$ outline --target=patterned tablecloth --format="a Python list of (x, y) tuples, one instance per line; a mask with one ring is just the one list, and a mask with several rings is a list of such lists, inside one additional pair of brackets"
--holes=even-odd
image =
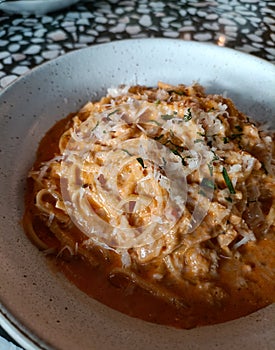
[[(130, 38), (161, 37), (209, 42), (243, 51), (275, 63), (275, 1), (270, 0), (264, 1), (252, 0), (172, 1), (127, 0), (121, 1), (115, 0), (101, 1), (83, 0), (77, 4), (59, 12), (52, 13), (42, 16), (34, 16), (8, 15), (0, 10), (0, 91), (21, 75), (26, 73), (34, 67), (68, 52), (77, 49), (100, 43)], [(0, 328), (0, 335), (6, 336), (4, 332)]]
[(65, 10), (39, 17), (33, 16), (23, 17), (19, 15), (8, 15), (0, 11), (0, 88), (4, 88), (20, 75), (24, 74), (33, 67), (73, 50), (99, 43), (129, 38), (158, 37), (164, 37), (209, 42), (247, 52), (275, 63), (275, 1), (242, 0), (194, 1), (170, 1), (126, 0), (93, 1), (85, 0)]

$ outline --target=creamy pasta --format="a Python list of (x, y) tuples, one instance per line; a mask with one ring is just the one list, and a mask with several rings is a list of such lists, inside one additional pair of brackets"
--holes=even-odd
[(107, 95), (97, 102), (89, 102), (78, 112), (58, 123), (46, 134), (39, 147), (36, 161), (29, 174), (24, 223), (26, 232), (38, 247), (57, 257), (56, 262), (69, 278), (88, 294), (121, 311), (150, 321), (185, 328), (224, 321), (245, 315), (273, 302), (275, 298), (274, 255), (275, 180), (274, 175), (274, 134), (253, 122), (246, 116), (237, 110), (231, 100), (220, 95), (206, 95), (201, 86), (170, 85), (160, 82), (156, 88), (137, 86), (109, 89)]

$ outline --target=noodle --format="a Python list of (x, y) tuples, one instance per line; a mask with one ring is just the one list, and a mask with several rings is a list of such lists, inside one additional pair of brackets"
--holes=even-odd
[[(275, 186), (274, 171), (275, 158), (274, 133), (262, 129), (237, 110), (232, 101), (219, 95), (206, 95), (201, 86), (169, 85), (160, 82), (157, 88), (138, 86), (110, 89), (109, 94), (97, 102), (87, 104), (77, 113), (60, 122), (50, 130), (40, 144), (37, 160), (29, 173), (24, 228), (31, 240), (41, 249), (55, 254), (67, 275), (86, 292), (113, 307), (135, 316), (152, 321), (162, 323), (184, 328), (220, 322), (245, 315), (273, 302), (275, 298), (274, 267)], [(122, 283), (118, 294), (113, 284), (119, 275), (128, 280), (132, 287), (126, 291)], [(97, 275), (106, 287), (99, 297), (93, 282)], [(135, 301), (143, 299), (145, 307), (127, 306), (130, 299)], [(165, 304), (169, 308), (170, 316), (161, 316), (161, 307)], [(53, 149), (47, 149), (47, 139), (50, 135), (54, 140)], [(121, 301), (105, 301), (111, 292)], [(86, 266), (85, 274), (80, 268)]]

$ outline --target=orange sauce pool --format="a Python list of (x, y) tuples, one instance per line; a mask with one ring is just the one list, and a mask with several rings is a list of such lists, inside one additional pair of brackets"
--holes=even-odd
[[(220, 261), (219, 278), (216, 282), (217, 286), (223, 289), (228, 296), (221, 301), (209, 302), (209, 296), (215, 294), (215, 290), (200, 289), (199, 284), (186, 282), (186, 288), (179, 290), (177, 285), (170, 285), (169, 289), (181, 297), (182, 305), (155, 296), (135, 283), (125, 275), (112, 275), (112, 269), (117, 263), (116, 253), (111, 254), (111, 259), (105, 259), (99, 251), (92, 252), (98, 255), (98, 264), (93, 266), (80, 256), (71, 257), (64, 254), (57, 258), (50, 257), (49, 260), (54, 263), (58, 270), (80, 289), (93, 298), (115, 309), (131, 316), (152, 322), (187, 329), (199, 326), (223, 322), (244, 316), (275, 302), (275, 246), (274, 231), (263, 239), (254, 242), (250, 242), (240, 249), (242, 256), (241, 260), (224, 259)], [(57, 151), (58, 141), (61, 135), (71, 122), (72, 115), (56, 124), (43, 138), (37, 152), (36, 166), (41, 162), (51, 159)], [(60, 248), (59, 243), (42, 221), (38, 221), (34, 224), (39, 237), (47, 246)], [(34, 203), (32, 181), (29, 181), (26, 196), (26, 215), (32, 215), (36, 210)], [(74, 232), (81, 239), (81, 232)]]
[[(60, 260), (56, 261), (56, 265), (60, 271), (64, 273), (66, 277), (80, 289), (90, 296), (114, 309), (129, 315), (143, 319), (150, 322), (181, 328), (189, 329), (198, 326), (220, 323), (247, 315), (270, 304), (275, 301), (275, 283), (271, 279), (273, 275), (265, 276), (266, 267), (275, 272), (275, 261), (274, 257), (275, 241), (271, 245), (269, 240), (263, 240), (256, 245), (248, 249), (247, 260), (253, 267), (253, 271), (249, 273), (249, 277), (242, 271), (244, 264), (237, 263), (233, 266), (228, 263), (223, 264), (220, 270), (220, 284), (229, 293), (230, 297), (225, 304), (218, 304), (210, 305), (204, 301), (208, 295), (198, 295), (197, 288), (189, 285), (189, 293), (185, 293), (188, 301), (188, 306), (184, 305), (180, 308), (161, 299), (155, 297), (148, 292), (144, 290), (130, 280), (124, 277), (112, 279), (109, 276), (110, 270), (107, 265), (100, 265), (96, 268), (92, 268), (81, 259), (73, 259), (69, 261)], [(241, 272), (246, 280), (246, 285), (235, 288), (231, 282), (236, 280)], [(272, 258), (268, 262), (263, 258), (262, 249)], [(254, 266), (253, 262), (259, 260), (261, 262)]]

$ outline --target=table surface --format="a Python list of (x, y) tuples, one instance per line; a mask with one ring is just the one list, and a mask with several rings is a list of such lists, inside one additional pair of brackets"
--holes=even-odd
[[(117, 0), (99, 1), (84, 0), (66, 9), (42, 16), (34, 16), (8, 15), (0, 10), (0, 91), (17, 78), (36, 66), (71, 51), (96, 44), (117, 40), (133, 38), (158, 37), (172, 38), (182, 40), (191, 40), (214, 43), (218, 45), (233, 48), (257, 56), (275, 64), (275, 1), (242, 0), (180, 1)], [(0, 335), (11, 341), (11, 339), (0, 327)]]
[(38, 17), (34, 16), (22, 17), (18, 15), (8, 15), (0, 11), (0, 89), (4, 88), (20, 75), (24, 74), (34, 67), (44, 62), (55, 58), (67, 52), (94, 44), (129, 38), (162, 37), (209, 42), (213, 42), (221, 46), (225, 46), (249, 53), (275, 63), (275, 1), (240, 0), (198, 1), (156, 1), (142, 0), (120, 1), (115, 0), (103, 1), (89, 1), (85, 0), (65, 10)]

